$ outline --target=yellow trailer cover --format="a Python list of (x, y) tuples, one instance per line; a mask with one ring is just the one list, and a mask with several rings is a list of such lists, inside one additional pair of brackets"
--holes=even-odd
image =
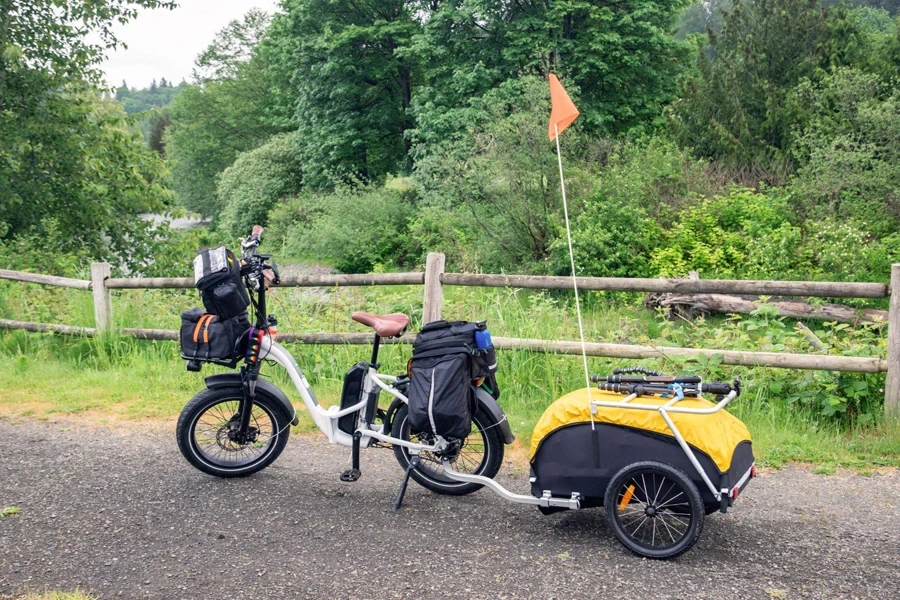
[[(713, 461), (722, 473), (728, 471), (732, 460), (732, 454), (740, 442), (752, 440), (749, 431), (741, 421), (723, 409), (713, 414), (701, 415), (678, 413), (668, 413), (687, 443), (706, 453)], [(533, 460), (542, 440), (559, 428), (567, 425), (591, 421), (590, 406), (587, 389), (578, 389), (560, 398), (547, 408), (536, 425), (531, 440), (531, 459)], [(595, 422), (613, 424), (672, 436), (672, 433), (658, 411), (612, 407), (598, 407)], [(626, 397), (621, 394), (590, 389), (590, 398), (595, 401), (620, 402)], [(704, 399), (685, 399), (675, 405), (680, 408), (713, 408), (715, 404)], [(662, 406), (672, 399), (656, 396), (636, 397), (631, 403), (658, 406)]]

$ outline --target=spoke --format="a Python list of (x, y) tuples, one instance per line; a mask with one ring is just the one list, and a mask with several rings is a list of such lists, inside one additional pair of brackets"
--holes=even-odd
[(676, 506), (687, 505), (687, 502), (678, 503), (673, 505), (672, 501), (676, 499), (680, 496), (684, 495), (683, 492), (679, 492), (676, 496), (668, 499), (668, 501), (656, 508), (660, 509), (671, 506)]
[(673, 513), (669, 512), (668, 512), (663, 513), (663, 514), (675, 520), (686, 527), (690, 526), (689, 525), (689, 522), (682, 521), (678, 516)]
[[(633, 494), (632, 497), (633, 499), (637, 500), (638, 503), (640, 503), (642, 507), (646, 508), (647, 504), (641, 500), (639, 496)], [(636, 487), (640, 488), (640, 484), (638, 483), (636, 479), (632, 478), (632, 482), (634, 483)], [(647, 499), (646, 491), (645, 494), (645, 499)], [(642, 491), (644, 490), (641, 487)], [(627, 490), (627, 485), (626, 488)]]
[(652, 518), (652, 529), (651, 546), (655, 546), (655, 538), (657, 526), (656, 522), (658, 521), (655, 517), (653, 520)]
[(661, 519), (660, 519), (671, 539), (673, 544), (677, 541), (673, 534), (672, 535), (672, 530), (666, 522), (665, 518), (661, 517)]
[[(662, 487), (662, 484), (657, 487), (656, 488), (656, 493), (653, 500), (652, 505), (652, 506), (656, 506), (659, 497), (659, 493)], [(652, 481), (655, 487), (656, 485), (656, 474), (654, 474), (656, 473), (652, 474)], [(663, 479), (663, 484), (665, 481), (665, 479)]]
[(631, 533), (632, 537), (635, 537), (637, 533), (649, 518), (645, 516), (636, 529)]
[[(647, 487), (645, 479), (645, 475), (643, 472), (641, 475), (642, 483), (644, 484), (642, 488), (640, 488), (641, 490), (644, 494), (644, 498), (647, 504), (648, 503), (650, 502), (650, 497), (648, 492), (647, 491)], [(646, 503), (641, 503), (644, 504), (646, 507)], [(636, 480), (635, 483), (637, 483)]]

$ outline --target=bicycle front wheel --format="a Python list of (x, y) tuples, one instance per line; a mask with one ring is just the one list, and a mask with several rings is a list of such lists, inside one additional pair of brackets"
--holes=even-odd
[(244, 477), (264, 469), (280, 455), (287, 443), (290, 432), (290, 420), (276, 400), (264, 393), (257, 392), (251, 413), (249, 433), (242, 439), (237, 435), (239, 426), (239, 410), (243, 391), (238, 386), (205, 390), (196, 395), (183, 409), (178, 422), (176, 433), (179, 449), (188, 462), (203, 472), (221, 477)]

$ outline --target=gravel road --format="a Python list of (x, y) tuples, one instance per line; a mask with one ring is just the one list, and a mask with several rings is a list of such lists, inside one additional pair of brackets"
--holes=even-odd
[[(266, 471), (247, 479), (219, 480), (192, 469), (177, 451), (171, 425), (131, 423), (117, 431), (66, 422), (42, 423), (0, 421), (0, 506), (18, 506), (22, 513), (0, 519), (0, 598), (16, 598), (28, 590), (84, 590), (103, 598), (510, 598), (722, 599), (763, 598), (900, 598), (900, 529), (896, 528), (900, 490), (900, 473), (816, 475), (803, 468), (763, 471), (740, 498), (733, 512), (708, 518), (701, 539), (691, 552), (672, 562), (642, 560), (623, 549), (608, 530), (600, 508), (543, 517), (532, 507), (509, 504), (485, 490), (463, 498), (441, 497), (411, 484), (404, 509), (396, 514), (389, 509), (402, 475), (389, 450), (363, 452), (363, 478), (353, 485), (338, 481), (350, 453), (313, 437), (293, 437), (282, 457)], [(523, 492), (527, 486), (527, 472), (508, 464), (501, 471), (500, 481)]]

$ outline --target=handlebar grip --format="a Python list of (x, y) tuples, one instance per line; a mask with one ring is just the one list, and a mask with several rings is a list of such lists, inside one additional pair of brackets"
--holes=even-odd
[(262, 233), (264, 232), (264, 228), (260, 225), (256, 225), (252, 228), (251, 235), (258, 237), (257, 238), (261, 237)]
[(706, 393), (718, 395), (726, 395), (730, 393), (734, 388), (729, 384), (719, 383), (711, 383), (702, 385), (702, 391)]

